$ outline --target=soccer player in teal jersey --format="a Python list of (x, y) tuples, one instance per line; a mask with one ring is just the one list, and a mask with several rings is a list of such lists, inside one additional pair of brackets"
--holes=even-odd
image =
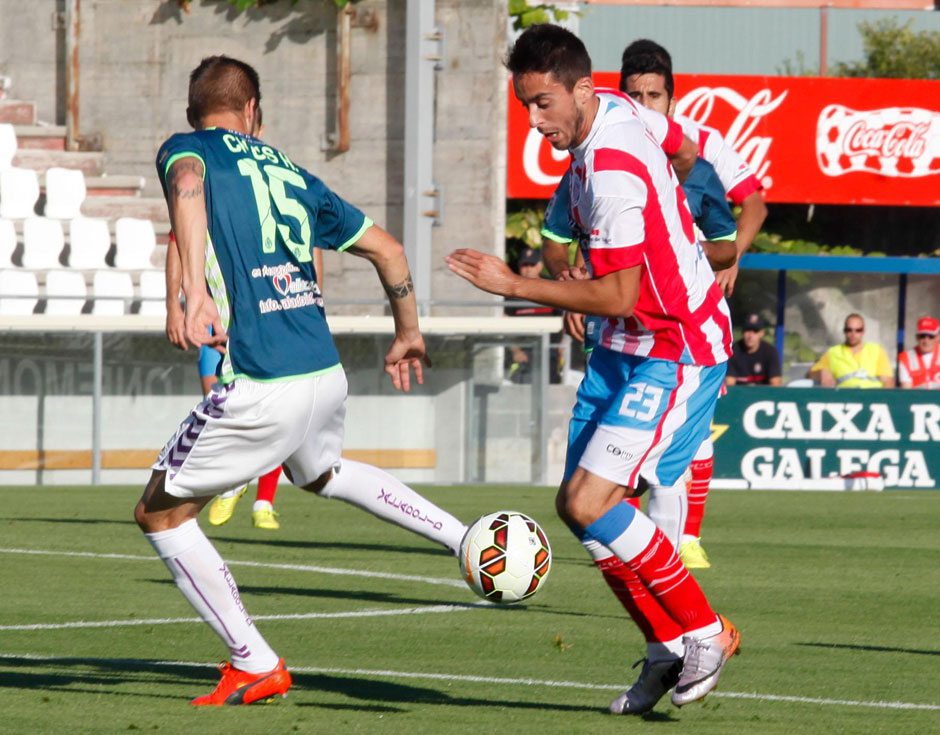
[(182, 347), (210, 345), (225, 353), (218, 383), (184, 421), (159, 456), (135, 512), (136, 521), (170, 571), (180, 591), (228, 647), (232, 663), (221, 664), (222, 678), (214, 692), (193, 700), (192, 705), (248, 704), (287, 692), (292, 680), (283, 662), (259, 632), (244, 607), (231, 572), (195, 521), (200, 511), (217, 494), (238, 487), (279, 464), (294, 484), (323, 496), (340, 498), (456, 550), (466, 526), (380, 469), (341, 458), (346, 380), (326, 320), (313, 266), (312, 247), (351, 252), (372, 262), (388, 296), (396, 332), (384, 362), (394, 388), (409, 391), (412, 377), (423, 383), (423, 365), (430, 365), (419, 328), (412, 280), (402, 245), (281, 152), (251, 136), (260, 110), (260, 86), (255, 69), (237, 60), (217, 55), (203, 60), (190, 77), (188, 118), (196, 132), (172, 136), (159, 150), (157, 164), (179, 250), (182, 288), (186, 298)]

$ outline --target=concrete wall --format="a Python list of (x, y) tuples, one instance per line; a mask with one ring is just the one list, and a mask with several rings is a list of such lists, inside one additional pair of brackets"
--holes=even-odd
[[(82, 0), (80, 48), (80, 127), (82, 132), (103, 134), (108, 173), (146, 175), (148, 195), (161, 196), (152, 164), (158, 147), (170, 133), (188, 129), (185, 113), (189, 71), (206, 55), (225, 53), (254, 64), (261, 77), (266, 141), (278, 146), (400, 239), (402, 233), (406, 4), (401, 0), (365, 0), (354, 4), (359, 13), (375, 12), (376, 28), (352, 28), (350, 101), (351, 150), (338, 154), (321, 151), (321, 139), (333, 126), (335, 90), (336, 10), (332, 0), (303, 0), (293, 6), (286, 0), (240, 13), (224, 0), (193, 0), (191, 14), (185, 15), (175, 0)], [(436, 19), (445, 36), (445, 59), (436, 79), (434, 162), (436, 180), (445, 192), (443, 226), (434, 229), (432, 299), (479, 299), (478, 293), (441, 267), (443, 255), (465, 244), (501, 254), (504, 248), (505, 172), (505, 7), (503, 0), (436, 0)], [(64, 121), (61, 92), (63, 31), (52, 30), (51, 18), (64, 0), (0, 0), (0, 73), (13, 77), (12, 97), (37, 101), (42, 121)], [(328, 290), (348, 297), (382, 298), (371, 266), (350, 256), (328, 257)], [(362, 313), (362, 306), (344, 310)]]

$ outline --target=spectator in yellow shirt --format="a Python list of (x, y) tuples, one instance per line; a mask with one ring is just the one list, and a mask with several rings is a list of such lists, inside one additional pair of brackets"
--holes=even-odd
[(893, 388), (895, 383), (891, 366), (886, 353), (880, 345), (863, 341), (865, 325), (862, 315), (853, 313), (846, 318), (844, 326), (845, 342), (828, 349), (809, 371), (808, 376), (823, 387), (853, 388)]

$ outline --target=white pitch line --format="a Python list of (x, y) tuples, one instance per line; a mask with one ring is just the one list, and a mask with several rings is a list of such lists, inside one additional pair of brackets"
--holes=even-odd
[[(528, 686), (541, 686), (551, 688), (567, 688), (620, 691), (625, 685), (597, 684), (558, 680), (545, 680), (526, 678), (513, 678), (421, 672), (409, 672), (389, 670), (352, 669), (330, 667), (300, 666), (291, 665), (290, 671), (300, 673), (369, 676), (403, 679), (416, 679)], [(763, 694), (756, 692), (711, 692), (708, 697), (759, 701), (786, 702), (827, 706), (842, 706), (899, 710), (940, 711), (940, 705), (896, 702), (828, 699), (781, 695)], [(28, 654), (0, 654), (0, 661), (7, 659), (24, 659), (28, 660), (70, 663), (74, 662), (91, 664), (111, 662), (144, 664), (152, 666), (213, 668), (217, 665), (203, 662), (171, 661), (156, 661), (129, 659), (69, 657)]]
[[(481, 607), (493, 606), (495, 604), (485, 601), (462, 605), (441, 605), (392, 609), (375, 609), (330, 613), (307, 613), (260, 615), (253, 615), (252, 619), (257, 621), (277, 620), (335, 619), (392, 616), (416, 614), (432, 614), (465, 611)], [(120, 627), (196, 623), (202, 623), (203, 619), (196, 617), (181, 618), (137, 619), (101, 621), (77, 621), (60, 623), (0, 625), (0, 632), (5, 631), (79, 629)]]
[[(309, 572), (336, 575), (359, 576), (400, 581), (409, 581), (456, 587), (464, 587), (465, 583), (459, 579), (448, 579), (428, 577), (417, 575), (409, 575), (340, 568), (323, 567), (314, 565), (270, 563), (251, 561), (235, 561), (226, 561), (229, 566), (239, 566)], [(160, 560), (155, 556), (149, 556), (106, 553), (37, 550), (10, 548), (0, 548), (1, 553), (79, 557), (105, 559), (115, 559), (154, 562)]]

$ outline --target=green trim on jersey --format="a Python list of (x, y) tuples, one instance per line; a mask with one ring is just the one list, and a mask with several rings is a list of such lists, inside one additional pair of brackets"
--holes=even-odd
[(366, 216), (360, 229), (350, 238), (339, 247), (337, 248), (337, 252), (342, 252), (350, 247), (359, 240), (367, 229), (374, 225), (374, 222), (367, 216)]
[(561, 244), (569, 244), (574, 241), (572, 238), (560, 236), (545, 228), (541, 228), (540, 234), (544, 237)]
[(181, 152), (170, 156), (164, 168), (164, 179), (165, 179), (173, 163), (182, 158), (189, 157), (196, 157), (203, 165), (203, 169), (202, 178), (204, 181), (207, 168), (205, 161), (202, 156), (194, 152)]
[(233, 373), (230, 378), (224, 374), (220, 379), (220, 383), (227, 384), (232, 382), (236, 379), (245, 379), (260, 383), (267, 383), (290, 382), (313, 377), (316, 377), (342, 369), (342, 363), (337, 363), (329, 367), (304, 374), (279, 377), (277, 378), (261, 379), (242, 373)]
[(708, 241), (713, 242), (727, 241), (731, 241), (736, 240), (737, 232), (736, 230), (730, 234), (721, 237), (709, 238)]

